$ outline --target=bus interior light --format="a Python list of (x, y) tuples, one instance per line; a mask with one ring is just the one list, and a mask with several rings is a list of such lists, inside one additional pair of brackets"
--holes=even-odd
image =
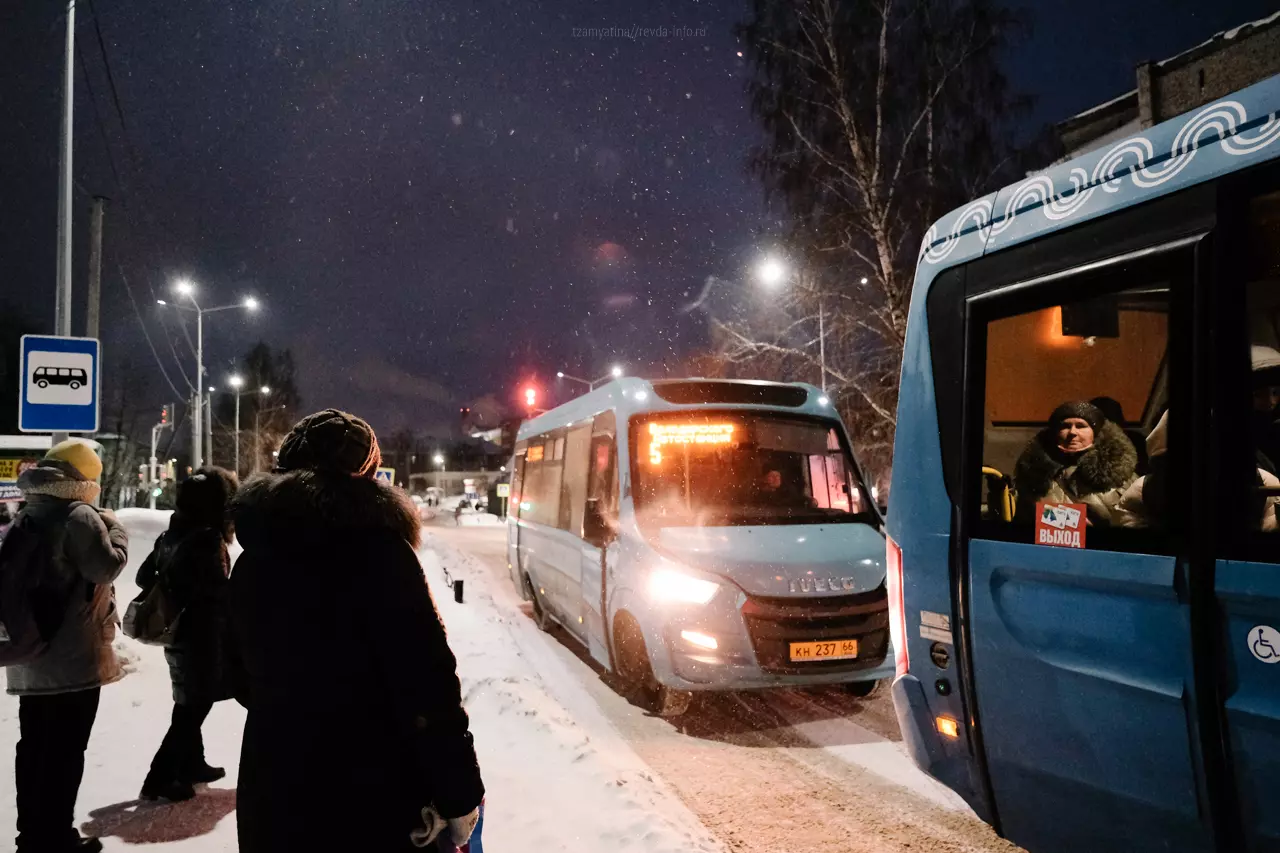
[(955, 719), (944, 716), (936, 716), (935, 721), (937, 731), (945, 737), (952, 739), (959, 739), (959, 724)]

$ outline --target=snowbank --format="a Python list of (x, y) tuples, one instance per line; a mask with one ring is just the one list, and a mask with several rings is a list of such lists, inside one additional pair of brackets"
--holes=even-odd
[[(575, 676), (548, 650), (530, 619), (503, 615), (520, 613), (513, 591), (492, 582), (490, 573), (427, 533), (428, 547), (421, 553), (425, 570), (456, 654), (488, 794), (484, 833), (486, 849), (589, 852), (633, 850), (648, 853), (686, 853), (723, 850), (695, 817), (619, 736)], [(445, 567), (452, 577), (466, 580), (466, 603), (455, 603), (443, 579)]]

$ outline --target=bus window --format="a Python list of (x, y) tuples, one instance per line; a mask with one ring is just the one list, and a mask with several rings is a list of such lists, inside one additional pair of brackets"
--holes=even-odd
[(578, 536), (582, 536), (582, 527), (588, 484), (589, 447), (592, 429), (589, 423), (569, 431), (566, 437), (558, 440), (564, 444), (564, 473), (562, 481), (559, 527)]
[[(1004, 524), (1031, 525), (1038, 521), (1060, 525), (1064, 519), (1084, 519), (1086, 529), (1162, 526), (1166, 430), (1169, 285), (1164, 281), (1136, 282), (1126, 272), (1127, 289), (1041, 307), (989, 321), (986, 328), (986, 364), (980, 508), (983, 521)], [(1059, 298), (1071, 288), (1057, 287), (1052, 294)], [(1062, 507), (1061, 518), (1045, 507)]]
[(861, 484), (856, 482), (852, 462), (835, 429), (824, 422), (792, 418), (735, 413), (731, 416), (660, 416), (637, 418), (633, 423), (636, 452), (635, 473), (637, 511), (642, 525), (655, 527), (750, 524), (789, 524), (868, 520), (869, 505)]
[(1255, 496), (1249, 507), (1248, 527), (1270, 533), (1277, 531), (1277, 504), (1280, 500), (1280, 191), (1255, 198), (1250, 204), (1248, 246), (1246, 265), (1246, 299), (1250, 340), (1250, 430), (1256, 467), (1253, 486)]

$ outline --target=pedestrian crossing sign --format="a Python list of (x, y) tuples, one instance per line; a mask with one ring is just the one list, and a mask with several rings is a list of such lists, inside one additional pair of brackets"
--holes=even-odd
[(379, 467), (375, 473), (375, 479), (391, 485), (395, 484), (395, 468)]

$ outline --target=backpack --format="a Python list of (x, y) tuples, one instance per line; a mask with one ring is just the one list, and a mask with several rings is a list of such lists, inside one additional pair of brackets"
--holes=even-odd
[(54, 575), (53, 540), (49, 528), (64, 521), (81, 502), (72, 502), (53, 518), (38, 521), (26, 512), (19, 513), (0, 545), (0, 667), (29, 663), (45, 652), (61, 626), (71, 591), (55, 589), (50, 582)]

